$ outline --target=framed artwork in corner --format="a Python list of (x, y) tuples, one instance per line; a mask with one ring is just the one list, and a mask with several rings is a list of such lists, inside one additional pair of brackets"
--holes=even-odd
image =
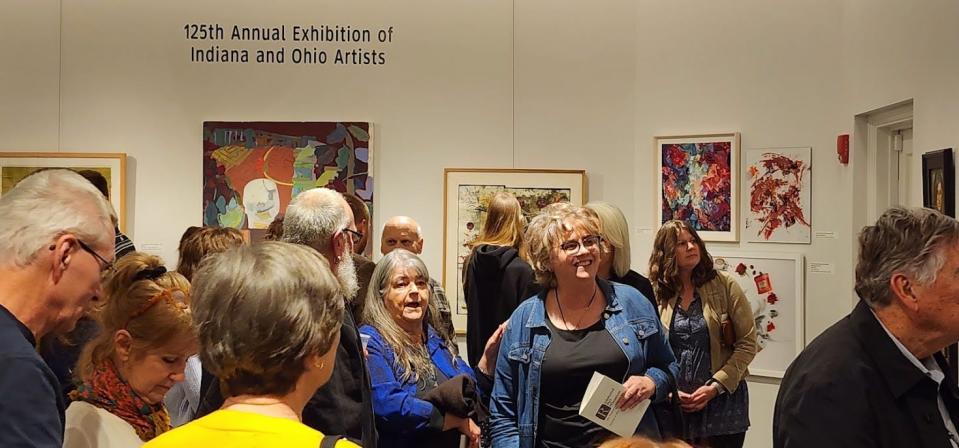
[(54, 152), (0, 152), (0, 197), (15, 186), (20, 180), (38, 170), (49, 168), (65, 168), (78, 171), (83, 170), (91, 170), (99, 172), (107, 181), (110, 194), (110, 200), (117, 214), (120, 230), (126, 233), (125, 202), (126, 153), (76, 153)]
[(587, 179), (585, 170), (505, 169), (446, 168), (444, 172), (444, 220), (443, 283), (451, 307), (453, 324), (457, 334), (465, 334), (468, 312), (462, 287), (462, 272), (465, 261), (471, 250), (470, 244), (480, 233), (484, 224), (489, 200), (499, 191), (509, 191), (517, 198), (527, 219), (531, 218), (547, 205), (558, 202), (569, 202), (581, 206), (587, 202)]
[(811, 200), (811, 148), (795, 148), (747, 149), (744, 154), (746, 169), (745, 179), (746, 183), (745, 239), (750, 242), (791, 243), (810, 244), (812, 215)]
[(934, 209), (951, 217), (955, 217), (955, 175), (952, 148), (923, 153), (922, 159), (923, 206)]
[[(923, 206), (934, 209), (955, 219), (955, 174), (952, 147), (940, 150), (923, 153), (922, 159)], [(942, 351), (949, 365), (949, 374), (955, 379), (959, 380), (959, 344), (954, 344)]]
[(674, 219), (685, 221), (706, 241), (738, 242), (739, 238), (739, 167), (740, 133), (729, 133), (655, 137), (657, 214), (659, 225)]
[(798, 254), (739, 254), (722, 252), (713, 254), (716, 269), (726, 272), (741, 286), (751, 306), (756, 328), (759, 351), (749, 366), (751, 375), (776, 378), (782, 378), (787, 368), (805, 346), (804, 329), (804, 257)]
[[(324, 187), (358, 196), (368, 207), (373, 222), (372, 132), (370, 122), (203, 122), (202, 157), (203, 170), (202, 213), (204, 225), (238, 228), (256, 241), (263, 238), (270, 223), (284, 213), (292, 198), (302, 191), (317, 187)], [(373, 244), (368, 244), (364, 255), (370, 256)]]

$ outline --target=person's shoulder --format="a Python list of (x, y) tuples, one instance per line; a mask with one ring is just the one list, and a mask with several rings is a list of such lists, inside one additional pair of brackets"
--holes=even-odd
[(380, 332), (375, 326), (369, 324), (365, 324), (358, 328), (359, 334), (367, 335), (374, 339), (378, 339), (382, 338), (382, 334)]
[(850, 327), (849, 317), (845, 317), (818, 336), (800, 353), (786, 371), (781, 386), (782, 392), (802, 395), (812, 392), (837, 393), (847, 395), (856, 393), (857, 388), (849, 387), (858, 384), (863, 385), (877, 378), (876, 366), (873, 366), (860, 342)]

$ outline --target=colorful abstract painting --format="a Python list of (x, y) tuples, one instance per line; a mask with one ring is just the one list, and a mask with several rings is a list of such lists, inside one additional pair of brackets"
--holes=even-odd
[(716, 269), (727, 272), (742, 288), (752, 308), (760, 350), (748, 368), (753, 375), (781, 378), (789, 365), (801, 351), (804, 345), (803, 311), (803, 257), (799, 255), (776, 254), (734, 255), (713, 254)]
[(462, 285), (462, 273), (463, 265), (470, 252), (470, 244), (480, 233), (484, 224), (490, 200), (499, 191), (508, 191), (516, 197), (527, 219), (531, 219), (550, 203), (569, 202), (580, 205), (585, 204), (585, 173), (580, 171), (518, 170), (490, 170), (446, 169), (446, 206), (444, 249), (444, 283), (448, 297), (454, 309), (453, 320), (456, 331), (465, 331), (467, 311)]
[(253, 230), (266, 229), (276, 216), (284, 213), (287, 205), (300, 192), (317, 187), (326, 187), (342, 192), (355, 194), (365, 201), (372, 211), (373, 197), (373, 178), (370, 172), (371, 140), (369, 123), (327, 122), (205, 122), (203, 128), (203, 224)]
[(780, 149), (763, 149), (747, 150), (745, 154), (748, 198), (748, 211), (746, 215), (746, 223), (747, 240), (752, 242), (801, 243), (807, 244), (811, 243), (811, 148), (784, 148)]
[(675, 219), (684, 221), (697, 230), (704, 240), (715, 241), (738, 241), (738, 170), (739, 134), (735, 134), (704, 135), (681, 137), (660, 137), (656, 138), (658, 193), (658, 214), (660, 224)]

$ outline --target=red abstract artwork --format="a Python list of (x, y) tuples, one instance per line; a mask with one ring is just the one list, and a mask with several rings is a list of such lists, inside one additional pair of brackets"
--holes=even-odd
[(751, 241), (774, 242), (809, 243), (811, 231), (810, 182), (811, 182), (810, 157), (811, 151), (808, 147), (771, 150), (757, 150), (746, 152), (747, 164), (749, 203), (749, 211), (746, 222), (747, 234)]

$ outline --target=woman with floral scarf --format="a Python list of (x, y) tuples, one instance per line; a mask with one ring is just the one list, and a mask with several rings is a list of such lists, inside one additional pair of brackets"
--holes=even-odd
[(76, 368), (78, 387), (71, 395), (72, 402), (66, 412), (64, 448), (81, 448), (138, 447), (171, 428), (170, 417), (163, 405), (163, 398), (173, 385), (183, 379), (186, 360), (196, 352), (196, 338), (185, 301), (189, 293), (189, 284), (181, 274), (166, 271), (158, 257), (140, 253), (134, 253), (121, 259), (109, 271), (103, 283), (105, 303), (97, 314), (101, 329), (97, 337), (85, 346)]

